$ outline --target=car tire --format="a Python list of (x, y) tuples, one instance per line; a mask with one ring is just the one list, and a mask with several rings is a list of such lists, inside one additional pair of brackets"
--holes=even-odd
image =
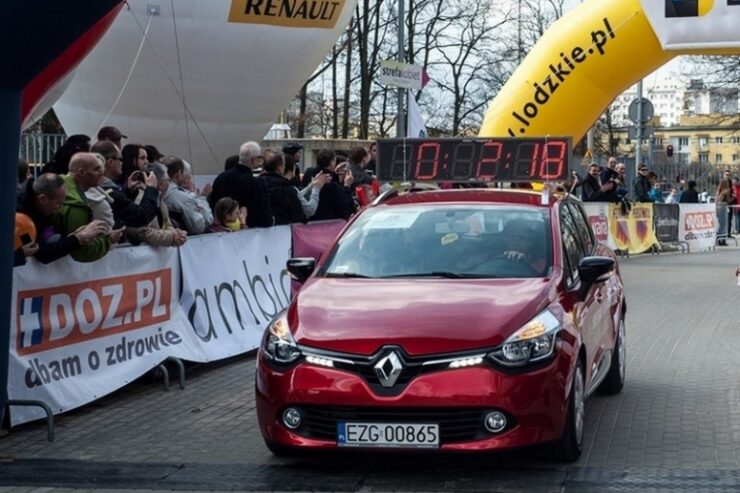
[(598, 391), (603, 394), (610, 395), (618, 394), (622, 389), (625, 383), (626, 367), (626, 330), (623, 316), (619, 322), (617, 337), (609, 370), (604, 380), (599, 386)]
[(585, 420), (585, 387), (583, 365), (580, 357), (573, 378), (570, 395), (568, 402), (568, 409), (564, 431), (560, 439), (554, 444), (552, 452), (553, 457), (556, 461), (563, 462), (572, 462), (578, 459), (582, 453), (583, 439)]
[(281, 445), (271, 441), (265, 440), (265, 444), (271, 453), (276, 457), (293, 457), (297, 455), (297, 451), (295, 449)]

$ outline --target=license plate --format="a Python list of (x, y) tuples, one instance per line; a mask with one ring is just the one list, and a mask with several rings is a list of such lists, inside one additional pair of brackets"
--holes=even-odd
[(409, 448), (439, 448), (439, 424), (387, 423), (371, 423), (337, 422), (337, 445), (341, 447), (376, 447)]

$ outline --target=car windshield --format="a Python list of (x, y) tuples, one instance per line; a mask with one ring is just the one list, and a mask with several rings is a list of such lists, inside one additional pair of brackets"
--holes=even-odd
[(435, 204), (378, 207), (365, 211), (343, 235), (321, 272), (327, 277), (368, 278), (438, 277), (443, 278), (505, 278), (544, 277), (550, 274), (552, 252), (548, 210), (530, 206), (494, 205), (443, 205)]

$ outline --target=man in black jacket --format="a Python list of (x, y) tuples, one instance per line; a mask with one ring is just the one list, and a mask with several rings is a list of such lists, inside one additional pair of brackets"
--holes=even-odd
[(305, 222), (305, 216), (299, 199), (297, 190), (291, 181), (284, 176), (285, 168), (285, 156), (273, 149), (265, 149), (264, 154), (265, 160), (261, 177), (266, 185), (270, 202), (276, 225)]
[(634, 202), (652, 202), (649, 195), (649, 192), (652, 187), (647, 177), (648, 173), (648, 168), (643, 165), (639, 165), (638, 170), (638, 175), (633, 184)]
[(696, 190), (697, 183), (692, 180), (688, 182), (688, 189), (682, 192), (680, 196), (679, 203), (699, 203), (699, 194)]
[[(67, 191), (63, 180), (59, 175), (52, 173), (44, 173), (36, 179), (29, 179), (24, 190), (19, 193), (16, 206), (16, 212), (23, 213), (30, 217), (34, 224), (37, 233), (36, 242), (39, 248), (33, 256), (42, 263), (49, 263), (70, 254), (74, 250), (107, 232), (108, 226), (104, 221), (94, 220), (68, 235), (62, 234), (55, 230), (50, 218), (63, 203), (67, 195)], [(14, 265), (25, 265), (25, 257), (20, 250), (15, 251)]]
[(321, 150), (317, 156), (317, 164), (321, 171), (332, 176), (332, 180), (322, 187), (320, 194), (318, 207), (315, 213), (311, 218), (312, 221), (335, 219), (348, 219), (355, 210), (355, 203), (349, 186), (352, 182), (353, 178), (351, 173), (346, 173), (344, 179), (345, 183), (341, 183), (339, 177), (335, 171), (336, 161), (336, 156), (334, 152), (330, 150)]
[(589, 201), (603, 202), (608, 201), (615, 201), (616, 196), (613, 192), (615, 184), (612, 180), (602, 185), (599, 181), (599, 167), (596, 163), (592, 163), (589, 167), (587, 175), (581, 185), (582, 189), (582, 199), (584, 202)]
[(247, 221), (248, 227), (268, 227), (274, 225), (274, 219), (268, 194), (264, 181), (254, 175), (253, 170), (261, 166), (264, 160), (258, 143), (251, 141), (242, 144), (239, 153), (239, 163), (229, 170), (221, 173), (214, 182), (209, 199), (211, 210), (215, 210), (215, 205), (222, 197), (230, 197), (238, 202), (241, 207), (246, 207), (248, 212)]

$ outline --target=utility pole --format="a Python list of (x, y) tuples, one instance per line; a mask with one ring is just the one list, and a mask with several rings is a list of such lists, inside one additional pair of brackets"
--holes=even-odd
[(642, 112), (643, 108), (642, 104), (643, 94), (643, 81), (641, 78), (637, 84), (637, 119), (638, 123), (637, 132), (637, 144), (635, 156), (635, 176), (638, 176), (637, 171), (640, 165), (642, 158), (642, 151), (643, 127), (644, 129), (643, 120), (643, 116)]
[[(405, 15), (404, 8), (404, 0), (398, 0), (398, 60), (401, 64), (405, 62), (404, 49), (404, 34), (405, 24), (404, 19)], [(399, 87), (397, 90), (397, 138), (404, 138), (406, 135), (404, 109), (404, 98), (406, 91), (404, 88)]]

